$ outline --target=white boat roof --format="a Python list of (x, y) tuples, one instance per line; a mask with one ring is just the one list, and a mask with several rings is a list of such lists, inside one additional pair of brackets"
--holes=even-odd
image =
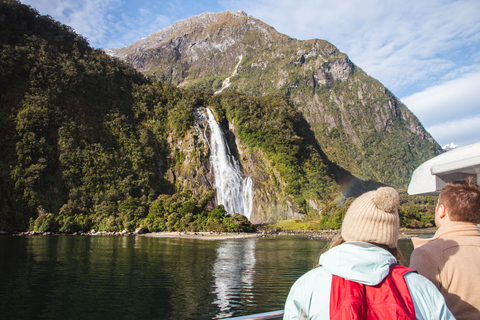
[(414, 171), (407, 191), (409, 195), (438, 195), (447, 183), (453, 180), (464, 179), (469, 176), (473, 176), (478, 183), (480, 180), (480, 142), (472, 144), (454, 149), (444, 153), (425, 162)]

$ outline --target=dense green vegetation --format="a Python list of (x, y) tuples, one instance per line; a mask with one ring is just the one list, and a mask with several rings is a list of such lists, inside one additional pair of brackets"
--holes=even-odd
[[(309, 199), (326, 205), (319, 228), (337, 228), (351, 199), (338, 203), (334, 201), (340, 192), (339, 181), (351, 175), (328, 160), (306, 120), (287, 96), (276, 94), (252, 98), (229, 89), (219, 96), (200, 88), (180, 89), (168, 84), (148, 79), (126, 64), (90, 47), (86, 39), (74, 33), (71, 29), (14, 0), (0, 0), (0, 153), (0, 230), (10, 231), (37, 230), (69, 233), (82, 230), (132, 231), (138, 228), (149, 231), (253, 231), (253, 226), (244, 216), (227, 214), (222, 206), (214, 207), (214, 192), (203, 188), (189, 188), (165, 176), (168, 170), (180, 167), (189, 155), (176, 145), (192, 130), (195, 107), (210, 106), (226, 133), (230, 130), (227, 123), (235, 123), (239, 139), (249, 148), (261, 150), (274, 169), (279, 173), (281, 181), (274, 181), (303, 214), (311, 218), (318, 212), (309, 207)], [(402, 223), (412, 227), (429, 225), (432, 217), (426, 214), (430, 202), (426, 200), (425, 205), (409, 204), (402, 213)], [(223, 78), (205, 79), (206, 86), (218, 87)], [(395, 143), (382, 137), (372, 137), (378, 144)], [(209, 156), (198, 152), (201, 161)]]
[[(418, 228), (431, 227), (435, 226), (434, 216), (437, 197), (435, 196), (409, 196), (405, 190), (400, 190), (400, 206), (398, 211), (400, 219), (400, 227), (405, 228)], [(319, 225), (319, 229), (339, 229), (348, 208), (355, 198), (342, 198), (341, 201), (331, 203), (324, 210), (324, 212), (320, 219)]]
[(273, 165), (278, 171), (287, 185), (285, 191), (292, 196), (300, 211), (305, 214), (309, 212), (307, 204), (307, 199), (317, 199), (323, 202), (327, 201), (336, 193), (340, 191), (322, 153), (311, 132), (308, 125), (289, 99), (280, 95), (270, 95), (258, 98), (245, 96), (231, 91), (214, 97), (211, 105), (219, 116), (220, 124), (224, 120), (223, 116), (237, 126), (239, 138), (250, 148), (258, 148), (264, 152)]
[[(407, 186), (414, 169), (427, 159), (431, 158), (441, 152), (438, 145), (427, 140), (425, 136), (412, 133), (409, 128), (409, 121), (413, 122), (417, 128), (422, 128), (420, 122), (412, 116), (411, 112), (386, 89), (377, 81), (369, 77), (361, 70), (355, 67), (353, 74), (348, 80), (335, 82), (331, 84), (316, 88), (315, 93), (325, 103), (328, 115), (332, 117), (339, 125), (336, 129), (328, 125), (317, 126), (313, 129), (316, 135), (322, 143), (322, 147), (332, 160), (362, 179), (370, 179), (402, 188)], [(348, 116), (331, 98), (332, 96), (341, 97), (348, 102)], [(385, 122), (380, 127), (377, 120), (383, 118)], [(387, 121), (384, 117), (385, 113), (389, 115)], [(358, 92), (364, 92), (360, 99)], [(352, 135), (356, 137), (356, 141), (352, 140)]]
[[(413, 170), (424, 161), (438, 154), (441, 150), (437, 144), (426, 139), (424, 135), (415, 134), (409, 129), (410, 121), (414, 121), (416, 127), (424, 129), (419, 122), (401, 102), (379, 82), (365, 74), (360, 68), (353, 66), (350, 74), (346, 80), (333, 81), (331, 74), (325, 70), (326, 84), (319, 85), (313, 80), (318, 68), (314, 62), (320, 58), (312, 57), (297, 63), (288, 63), (295, 55), (294, 49), (287, 46), (278, 50), (284, 53), (285, 57), (271, 60), (266, 69), (253, 68), (246, 63), (240, 74), (232, 79), (232, 88), (236, 88), (250, 95), (259, 96), (276, 92), (284, 95), (296, 103), (295, 109), (311, 117), (309, 123), (321, 148), (330, 160), (361, 179), (377, 181), (400, 188), (406, 187)], [(280, 74), (279, 70), (288, 74), (287, 82), (279, 89), (274, 85)], [(337, 51), (331, 59), (346, 59), (345, 55)], [(309, 50), (307, 43), (299, 44), (305, 51)], [(328, 64), (324, 62), (324, 68), (328, 70)], [(325, 121), (326, 117), (330, 118), (329, 122)], [(316, 108), (310, 106), (318, 104)], [(314, 109), (321, 107), (321, 111)]]
[(438, 197), (434, 196), (410, 196), (405, 192), (400, 192), (400, 197), (401, 205), (399, 209), (400, 221), (401, 227), (410, 228), (416, 228), (431, 227), (435, 226), (435, 210)]
[[(332, 201), (325, 207), (320, 216), (316, 216), (311, 215), (304, 219), (286, 220), (277, 222), (269, 228), (278, 228), (286, 230), (315, 230), (340, 229), (344, 217), (350, 205), (355, 198), (352, 197), (346, 198), (341, 197), (338, 201)], [(435, 226), (435, 209), (437, 197), (433, 196), (409, 196), (404, 190), (400, 190), (400, 205), (399, 209), (400, 225), (401, 228), (423, 228)]]
[[(169, 151), (166, 138), (169, 131), (180, 137), (193, 123), (192, 107), (204, 104), (202, 92), (176, 90), (172, 86), (151, 82), (127, 65), (106, 55), (101, 51), (90, 48), (86, 39), (73, 33), (69, 27), (60, 24), (15, 1), (1, 1), (0, 6), (0, 115), (1, 145), (0, 174), (1, 178), (0, 215), (0, 230), (24, 230), (30, 228), (45, 231), (69, 232), (88, 229), (119, 231), (144, 227), (150, 230), (250, 230), (252, 225), (237, 216), (227, 216), (222, 208), (217, 208), (210, 213), (204, 208), (213, 195), (200, 193), (190, 197), (189, 206), (169, 203), (165, 197), (176, 199), (187, 191), (176, 188), (158, 174), (158, 162), (163, 161), (168, 166), (176, 161), (167, 157)], [(197, 221), (194, 227), (190, 221), (192, 214)], [(164, 208), (159, 205), (160, 200), (169, 205)]]

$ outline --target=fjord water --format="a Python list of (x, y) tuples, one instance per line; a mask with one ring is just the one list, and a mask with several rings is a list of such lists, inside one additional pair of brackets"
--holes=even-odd
[[(3, 319), (218, 319), (283, 309), (283, 305), (292, 284), (301, 275), (313, 267), (326, 243), (297, 236), (284, 236), (263, 238), (208, 241), (202, 240), (137, 237), (70, 236), (34, 237), (21, 237), (1, 236), (0, 241), (0, 314)], [(411, 245), (410, 240), (402, 242), (402, 249), (409, 256)]]

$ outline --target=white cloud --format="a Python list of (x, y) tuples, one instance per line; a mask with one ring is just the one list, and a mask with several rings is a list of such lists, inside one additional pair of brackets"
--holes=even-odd
[(449, 143), (453, 142), (457, 145), (462, 146), (478, 142), (480, 142), (480, 115), (476, 116), (452, 121), (435, 125), (427, 128), (427, 129), (435, 138), (438, 143), (443, 146)]
[(75, 32), (87, 38), (94, 46), (107, 41), (110, 31), (109, 27), (110, 23), (108, 13), (112, 9), (121, 4), (121, 0), (105, 0), (101, 1), (91, 0), (72, 0), (68, 1), (58, 0), (22, 0), (22, 3), (30, 5), (38, 10), (43, 15), (47, 14), (64, 24), (68, 25), (74, 28)]
[[(70, 26), (74, 28), (75, 32), (87, 38), (92, 46), (103, 48), (122, 47), (132, 43), (139, 39), (173, 23), (167, 16), (161, 14), (159, 9), (162, 4), (149, 4), (144, 1), (138, 0), (134, 1), (110, 0), (71, 0), (67, 1), (59, 0), (22, 0), (22, 3), (30, 5), (38, 10), (40, 14), (49, 15), (62, 23)], [(133, 2), (137, 7), (130, 7)]]
[(439, 123), (455, 120), (464, 119), (475, 116), (480, 115), (480, 72), (474, 72), (457, 79), (448, 81), (440, 85), (431, 87), (423, 91), (401, 99), (407, 106), (420, 120), (426, 127), (433, 126)]
[(424, 125), (429, 133), (434, 137), (439, 144), (444, 145), (451, 142), (461, 146), (480, 141), (480, 71), (467, 74), (460, 78), (448, 81), (440, 85), (431, 87), (423, 91), (401, 99), (415, 114)]
[(137, 8), (137, 13), (135, 16), (133, 12), (121, 14), (122, 19), (115, 24), (114, 31), (118, 36), (117, 38), (111, 39), (102, 47), (106, 48), (119, 48), (133, 43), (140, 39), (149, 35), (173, 23), (171, 19), (165, 15), (158, 13), (153, 8), (145, 7)]

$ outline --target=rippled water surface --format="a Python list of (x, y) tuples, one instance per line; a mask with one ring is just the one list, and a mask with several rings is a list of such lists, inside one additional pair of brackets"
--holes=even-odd
[[(291, 285), (301, 275), (313, 267), (326, 243), (297, 236), (211, 241), (138, 237), (65, 236), (45, 237), (17, 237), (1, 236), (0, 241), (0, 314), (2, 319), (218, 319), (283, 309), (283, 305)], [(411, 241), (402, 241), (401, 249), (409, 256)]]

